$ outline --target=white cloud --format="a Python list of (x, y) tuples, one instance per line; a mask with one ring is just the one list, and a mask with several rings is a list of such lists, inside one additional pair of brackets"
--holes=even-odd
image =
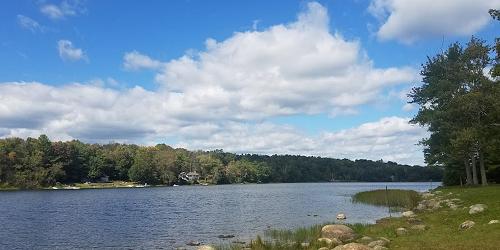
[(167, 62), (155, 79), (169, 91), (181, 92), (185, 99), (198, 98), (224, 100), (220, 102), (221, 107), (234, 109), (238, 119), (253, 119), (277, 115), (329, 113), (333, 115), (347, 111), (352, 112), (357, 106), (368, 103), (376, 99), (382, 89), (394, 85), (408, 83), (418, 78), (417, 71), (409, 67), (389, 68), (376, 68), (361, 47), (359, 42), (344, 39), (339, 33), (333, 34), (329, 31), (329, 19), (326, 8), (317, 3), (313, 2), (308, 4), (308, 9), (299, 15), (297, 21), (284, 25), (276, 25), (260, 31), (238, 32), (228, 39), (218, 42), (213, 39), (206, 39), (206, 50)]
[(278, 125), (267, 122), (247, 122), (212, 119), (193, 120), (182, 107), (173, 105), (169, 100), (169, 93), (147, 91), (139, 87), (121, 91), (93, 85), (72, 84), (60, 87), (49, 86), (39, 83), (0, 83), (0, 125), (1, 137), (16, 136), (36, 136), (43, 132), (55, 140), (69, 140), (74, 138), (92, 142), (106, 142), (113, 141), (149, 144), (156, 141), (164, 141), (169, 138), (178, 138), (179, 142), (176, 146), (182, 146), (191, 149), (223, 149), (231, 152), (273, 154), (293, 154), (312, 155), (354, 159), (363, 158), (376, 160), (381, 159), (411, 164), (423, 164), (422, 149), (414, 144), (427, 134), (423, 128), (408, 124), (408, 118), (392, 117), (383, 118), (377, 121), (363, 124), (357, 127), (334, 132), (327, 131), (314, 135), (307, 135), (290, 125)]
[(45, 27), (41, 25), (36, 21), (32, 19), (29, 17), (22, 15), (17, 15), (17, 20), (19, 25), (23, 28), (29, 30), (34, 33), (39, 32), (43, 32), (45, 31)]
[(61, 59), (69, 61), (88, 60), (88, 58), (83, 50), (79, 48), (75, 48), (72, 42), (68, 40), (59, 40), (57, 44), (58, 44), (58, 49), (59, 55)]
[(152, 59), (148, 56), (142, 54), (136, 51), (131, 51), (133, 52), (129, 52), (125, 53), (123, 60), (124, 60), (123, 65), (124, 69), (134, 71), (134, 70), (149, 69), (151, 70), (158, 69), (164, 64), (159, 61), (155, 60)]
[[(307, 10), (298, 15), (297, 21), (264, 29), (236, 33), (224, 41), (207, 40), (205, 51), (191, 53), (167, 62), (160, 62), (135, 51), (125, 54), (123, 66), (126, 70), (157, 69), (156, 79), (160, 87), (151, 92), (142, 88), (107, 88), (119, 82), (97, 79), (85, 84), (78, 83), (56, 86), (35, 82), (20, 82), (0, 83), (0, 136), (26, 136), (44, 133), (55, 139), (65, 140), (73, 138), (96, 142), (121, 141), (147, 144), (172, 140), (191, 149), (221, 148), (232, 152), (287, 153), (339, 157), (396, 160), (405, 163), (422, 163), (422, 156), (414, 145), (421, 136), (421, 129), (410, 126), (404, 118), (391, 117), (338, 132), (328, 131), (314, 135), (304, 134), (291, 125), (278, 125), (269, 122), (270, 118), (290, 114), (303, 115), (306, 120), (308, 114), (336, 115), (356, 114), (358, 106), (374, 102), (386, 90), (417, 79), (417, 72), (411, 68), (376, 68), (358, 42), (346, 40), (339, 34), (331, 34), (326, 8), (316, 3), (310, 3)], [(70, 61), (85, 58), (85, 53), (66, 40), (60, 40), (60, 57)]]
[(374, 16), (379, 19), (382, 23), (377, 32), (378, 38), (382, 40), (398, 40), (405, 43), (411, 43), (415, 41), (429, 37), (439, 37), (452, 35), (462, 36), (471, 35), (478, 31), (488, 23), (491, 19), (487, 11), (492, 8), (500, 8), (500, 0), (441, 0), (437, 1), (431, 0), (372, 0), (368, 10)]
[(360, 159), (366, 159), (392, 161), (409, 164), (423, 164), (423, 157), (422, 148), (416, 144), (419, 139), (427, 135), (424, 128), (408, 124), (409, 118), (393, 117), (386, 117), (374, 122), (365, 123), (357, 127), (336, 132), (325, 132), (315, 136), (306, 135), (289, 126), (282, 126), (266, 123), (261, 123), (253, 125), (237, 123), (226, 124), (222, 127), (209, 127), (208, 131), (201, 138), (188, 138), (176, 145), (196, 149), (214, 149), (223, 148), (232, 152), (270, 154), (296, 154), (318, 156), (325, 156), (337, 158)]
[(40, 9), (41, 13), (52, 19), (56, 20), (59, 19), (63, 19), (68, 16), (76, 16), (85, 12), (86, 10), (82, 2), (83, 1), (75, 0), (64, 0), (66, 1), (62, 1), (59, 5), (51, 4), (45, 4), (41, 5)]

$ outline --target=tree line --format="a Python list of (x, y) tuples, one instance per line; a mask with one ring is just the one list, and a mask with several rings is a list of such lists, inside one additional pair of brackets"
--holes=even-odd
[(339, 159), (286, 155), (274, 155), (238, 154), (228, 153), (221, 150), (207, 151), (191, 151), (181, 148), (173, 148), (164, 144), (153, 146), (141, 146), (130, 144), (89, 144), (76, 140), (64, 142), (51, 142), (46, 135), (41, 135), (37, 138), (10, 138), (0, 139), (0, 186), (8, 186), (26, 188), (36, 188), (62, 184), (78, 183), (88, 181), (98, 181), (101, 177), (106, 176), (115, 181), (131, 181), (156, 185), (169, 185), (180, 183), (179, 173), (195, 171), (200, 175), (200, 182), (219, 184), (242, 183), (297, 182), (354, 181), (437, 181), (442, 178), (441, 168), (427, 168), (416, 166), (400, 165), (394, 162)]
[[(453, 43), (444, 51), (429, 59), (422, 67), (423, 85), (412, 89), (409, 95), (411, 102), (419, 105), (419, 111), (411, 122), (428, 127), (431, 136), (420, 142), (425, 146), (424, 153), (427, 165), (444, 167), (444, 183), (451, 185), (461, 184), (475, 185), (480, 184), (487, 185), (488, 180), (500, 182), (500, 39), (496, 38), (492, 45), (474, 36), (467, 44)], [(491, 15), (495, 20), (500, 20), (500, 12), (496, 10), (489, 10)]]

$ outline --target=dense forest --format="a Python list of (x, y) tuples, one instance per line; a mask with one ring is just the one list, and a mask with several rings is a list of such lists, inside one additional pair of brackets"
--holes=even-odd
[[(454, 43), (441, 53), (429, 59), (423, 66), (421, 73), (423, 77), (423, 85), (413, 89), (409, 95), (411, 102), (419, 105), (419, 111), (411, 122), (428, 127), (431, 137), (423, 139), (421, 143), (425, 146), (425, 160), (428, 165), (445, 167), (444, 183), (450, 185), (464, 184), (473, 185), (481, 184), (486, 186), (489, 180), (500, 182), (500, 55), (500, 39), (496, 38), (492, 45), (480, 39), (474, 37), (464, 46), (458, 43)], [(500, 22), (500, 10), (490, 10), (491, 16)]]
[(426, 168), (418, 166), (399, 165), (393, 162), (362, 160), (333, 159), (329, 158), (283, 155), (239, 155), (218, 150), (212, 151), (190, 151), (180, 148), (173, 148), (164, 144), (153, 146), (142, 146), (126, 144), (87, 144), (76, 140), (65, 142), (51, 142), (47, 136), (42, 135), (37, 138), (12, 138), (0, 139), (0, 186), (10, 187), (33, 188), (90, 181), (97, 181), (105, 175), (111, 180), (132, 181), (141, 183), (171, 185), (180, 182), (179, 173), (195, 171), (200, 174), (200, 182), (218, 184), (241, 183), (294, 182), (357, 181), (439, 181), (442, 177), (442, 170), (438, 168)]

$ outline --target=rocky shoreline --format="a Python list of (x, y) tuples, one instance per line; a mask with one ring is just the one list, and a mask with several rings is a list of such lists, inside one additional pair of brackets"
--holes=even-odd
[[(428, 230), (429, 226), (420, 217), (429, 213), (444, 209), (445, 210), (459, 211), (472, 216), (485, 212), (489, 208), (483, 204), (476, 204), (468, 205), (463, 200), (453, 197), (453, 192), (434, 191), (421, 193), (421, 200), (413, 210), (404, 211), (400, 220), (404, 220), (403, 226), (396, 228), (393, 233), (394, 237), (404, 237)], [(324, 225), (321, 229), (320, 237), (316, 239), (316, 242), (289, 242), (290, 248), (295, 249), (340, 250), (378, 250), (391, 249), (391, 243), (394, 239), (380, 236), (376, 237), (371, 237), (366, 235), (358, 234), (348, 225), (339, 224)], [(471, 218), (456, 226), (457, 231), (469, 230), (477, 224)], [(201, 245), (196, 249), (201, 250), (215, 250), (215, 247), (208, 245)], [(374, 226), (383, 226), (389, 218), (384, 218), (377, 221)], [(500, 221), (495, 218), (493, 218), (486, 224), (498, 224)], [(238, 249), (252, 249), (251, 244), (245, 246)]]

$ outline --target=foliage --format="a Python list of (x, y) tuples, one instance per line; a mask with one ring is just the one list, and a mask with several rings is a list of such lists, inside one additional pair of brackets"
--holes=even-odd
[(294, 182), (360, 181), (419, 181), (440, 180), (442, 176), (441, 169), (402, 165), (392, 162), (338, 159), (287, 155), (238, 155), (217, 150), (213, 151), (190, 151), (180, 148), (175, 149), (164, 144), (153, 146), (142, 146), (112, 143), (103, 145), (83, 143), (77, 140), (64, 142), (52, 142), (44, 134), (37, 138), (29, 138), (25, 140), (18, 138), (10, 138), (0, 139), (0, 186), (7, 187), (36, 188), (55, 185), (56, 183), (65, 184), (99, 180), (106, 175), (112, 181), (131, 181), (156, 185), (169, 185), (180, 182), (178, 177), (181, 172), (197, 171), (200, 175), (200, 182), (218, 184), (241, 183)]
[[(458, 43), (453, 44), (445, 51), (431, 58), (423, 65), (421, 73), (423, 80), (422, 86), (413, 88), (409, 95), (411, 103), (419, 104), (420, 109), (411, 122), (427, 127), (431, 135), (423, 140), (425, 160), (430, 166), (442, 166), (445, 170), (445, 184), (460, 184), (462, 180), (468, 184), (479, 184), (479, 172), (482, 184), (487, 185), (487, 169), (499, 164), (495, 156), (499, 153), (497, 145), (500, 140), (500, 84), (494, 70), (487, 70), (498, 67), (498, 55), (499, 46), (490, 46), (478, 38), (472, 37), (465, 47)], [(497, 58), (492, 58), (492, 52), (496, 50)]]

